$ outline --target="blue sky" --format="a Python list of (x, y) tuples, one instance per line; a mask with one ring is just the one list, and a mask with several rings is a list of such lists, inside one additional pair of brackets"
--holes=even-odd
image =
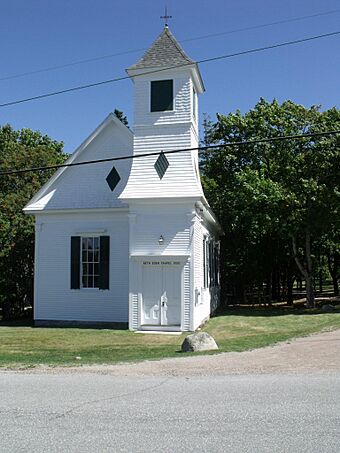
[[(2, 3), (0, 37), (1, 48), (0, 103), (125, 75), (125, 68), (136, 62), (163, 29), (163, 23), (159, 17), (163, 14), (165, 2), (153, 0), (125, 1), (103, 0), (12, 0)], [(170, 29), (191, 58), (199, 60), (277, 43), (340, 30), (340, 4), (338, 0), (189, 0), (167, 0), (168, 12), (174, 17), (170, 21)], [(288, 99), (306, 105), (321, 104), (323, 108), (339, 107), (340, 79), (340, 35), (293, 46), (200, 65), (207, 92), (200, 97), (199, 109), (214, 118), (216, 113), (226, 113), (240, 109), (243, 113), (253, 107), (260, 97), (283, 100)], [(133, 124), (133, 93), (131, 80), (116, 83), (0, 109), (0, 124), (10, 123), (16, 129), (27, 127), (49, 135), (55, 139), (64, 141), (66, 152), (72, 152), (114, 108), (123, 110)], [(8, 77), (83, 60), (118, 53), (115, 57), (4, 80)], [(251, 30), (231, 32), (235, 30), (335, 10), (339, 10), (331, 14)], [(202, 39), (190, 39), (218, 33), (226, 34)]]

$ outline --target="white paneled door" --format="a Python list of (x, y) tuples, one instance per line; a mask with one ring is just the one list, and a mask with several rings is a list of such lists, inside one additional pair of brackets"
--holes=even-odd
[(181, 323), (181, 305), (182, 283), (181, 275), (182, 271), (182, 267), (179, 262), (169, 261), (147, 261), (142, 264), (142, 325), (165, 326), (179, 326)]

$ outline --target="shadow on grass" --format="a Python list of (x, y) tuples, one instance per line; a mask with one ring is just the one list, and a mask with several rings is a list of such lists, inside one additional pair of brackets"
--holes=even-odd
[[(336, 297), (326, 297), (317, 297), (317, 307), (312, 309), (305, 308), (305, 300), (295, 301), (293, 306), (289, 306), (284, 303), (274, 303), (270, 306), (233, 305), (219, 307), (213, 317), (216, 318), (231, 315), (249, 317), (274, 317), (292, 315), (309, 315), (332, 314), (340, 313), (340, 296)], [(0, 320), (0, 327), (30, 327), (36, 329), (46, 329), (73, 328), (87, 330), (112, 330), (116, 331), (129, 332), (127, 328), (109, 326), (98, 323), (80, 324), (82, 323), (69, 323), (67, 322), (53, 325), (39, 326), (34, 326), (34, 320), (30, 318), (19, 318), (21, 319)], [(324, 311), (323, 305), (333, 305), (334, 311)], [(179, 353), (182, 351), (175, 351)]]
[[(226, 316), (231, 315), (250, 317), (272, 317), (292, 315), (308, 315), (331, 314), (340, 313), (340, 299), (331, 301), (326, 299), (318, 302), (321, 302), (316, 308), (306, 308), (303, 303), (295, 304), (293, 306), (289, 306), (282, 304), (274, 304), (271, 306), (229, 306), (220, 307), (215, 314), (214, 317)], [(324, 305), (333, 305), (334, 309), (333, 311), (326, 311), (321, 307)]]
[(3, 327), (34, 327), (34, 322), (32, 319), (26, 318), (20, 318), (20, 319), (0, 320), (0, 328)]
[(120, 328), (107, 325), (102, 325), (99, 323), (91, 323), (87, 324), (75, 323), (68, 323), (66, 320), (65, 324), (61, 323), (48, 325), (38, 326), (34, 325), (34, 320), (30, 318), (19, 318), (21, 319), (0, 320), (0, 327), (30, 327), (36, 329), (63, 329), (68, 328), (72, 329), (93, 330), (110, 330), (128, 332), (130, 331), (126, 328)]

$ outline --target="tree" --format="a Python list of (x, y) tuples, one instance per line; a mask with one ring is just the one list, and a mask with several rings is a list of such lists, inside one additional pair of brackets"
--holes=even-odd
[[(39, 171), (17, 174), (0, 176), (0, 306), (2, 306), (3, 317), (7, 318), (21, 314), (26, 303), (33, 304), (34, 235), (34, 220), (32, 216), (23, 215), (22, 209), (25, 205), (54, 172), (50, 171)], [(66, 156), (62, 151), (63, 143), (52, 140), (46, 135), (26, 129), (15, 131), (9, 124), (0, 128), (0, 171), (4, 171), (29, 167), (38, 167), (58, 164), (64, 162)]]
[(126, 116), (125, 116), (123, 112), (117, 109), (115, 109), (114, 112), (115, 116), (125, 125), (128, 127), (128, 120)]
[[(254, 144), (227, 146), (217, 151), (208, 151), (202, 155), (203, 180), (208, 196), (221, 219), (226, 232), (225, 249), (232, 248), (233, 257), (226, 250), (228, 278), (239, 271), (245, 280), (263, 279), (264, 271), (282, 262), (291, 269), (290, 273), (295, 272), (291, 265), (292, 257), (306, 282), (308, 307), (314, 306), (313, 271), (313, 248), (319, 238), (339, 229), (340, 163), (339, 136), (306, 138)], [(289, 100), (280, 104), (275, 100), (270, 103), (261, 99), (253, 109), (243, 115), (239, 111), (225, 115), (217, 115), (217, 121), (208, 127), (206, 141), (213, 143), (237, 142), (340, 129), (340, 111), (334, 108), (323, 112), (316, 105), (308, 109)]]
[(320, 239), (320, 248), (327, 264), (328, 271), (331, 277), (333, 286), (333, 290), (334, 296), (338, 296), (339, 294), (340, 267), (340, 229), (339, 225), (331, 227)]

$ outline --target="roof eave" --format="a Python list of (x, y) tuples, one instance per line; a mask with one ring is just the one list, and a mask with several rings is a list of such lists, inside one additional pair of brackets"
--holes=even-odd
[(217, 231), (220, 236), (224, 235), (224, 233), (223, 229), (216, 216), (212, 210), (208, 202), (205, 197), (206, 196), (202, 196), (200, 201), (197, 202), (197, 206), (199, 207), (202, 216), (208, 224), (209, 224)]
[(118, 119), (114, 113), (110, 112), (109, 114), (100, 124), (76, 149), (63, 164), (65, 166), (58, 169), (44, 185), (40, 189), (24, 207), (23, 210), (26, 213), (32, 213), (37, 209), (29, 207), (41, 198), (52, 185), (67, 169), (67, 165), (72, 163), (82, 152), (100, 133), (111, 121), (119, 127), (126, 135), (133, 139), (133, 132), (125, 125)]
[(164, 66), (144, 68), (132, 68), (132, 67), (125, 69), (130, 78), (134, 81), (134, 78), (137, 77), (160, 74), (164, 72), (164, 73), (172, 71), (177, 71), (184, 68), (188, 69), (191, 73), (198, 93), (203, 93), (205, 90), (205, 88), (201, 74), (197, 63), (189, 63), (187, 64), (183, 64), (175, 66)]
[(192, 75), (197, 87), (198, 92), (201, 93), (205, 92), (205, 88), (203, 80), (197, 63), (194, 63), (193, 67), (191, 69)]

